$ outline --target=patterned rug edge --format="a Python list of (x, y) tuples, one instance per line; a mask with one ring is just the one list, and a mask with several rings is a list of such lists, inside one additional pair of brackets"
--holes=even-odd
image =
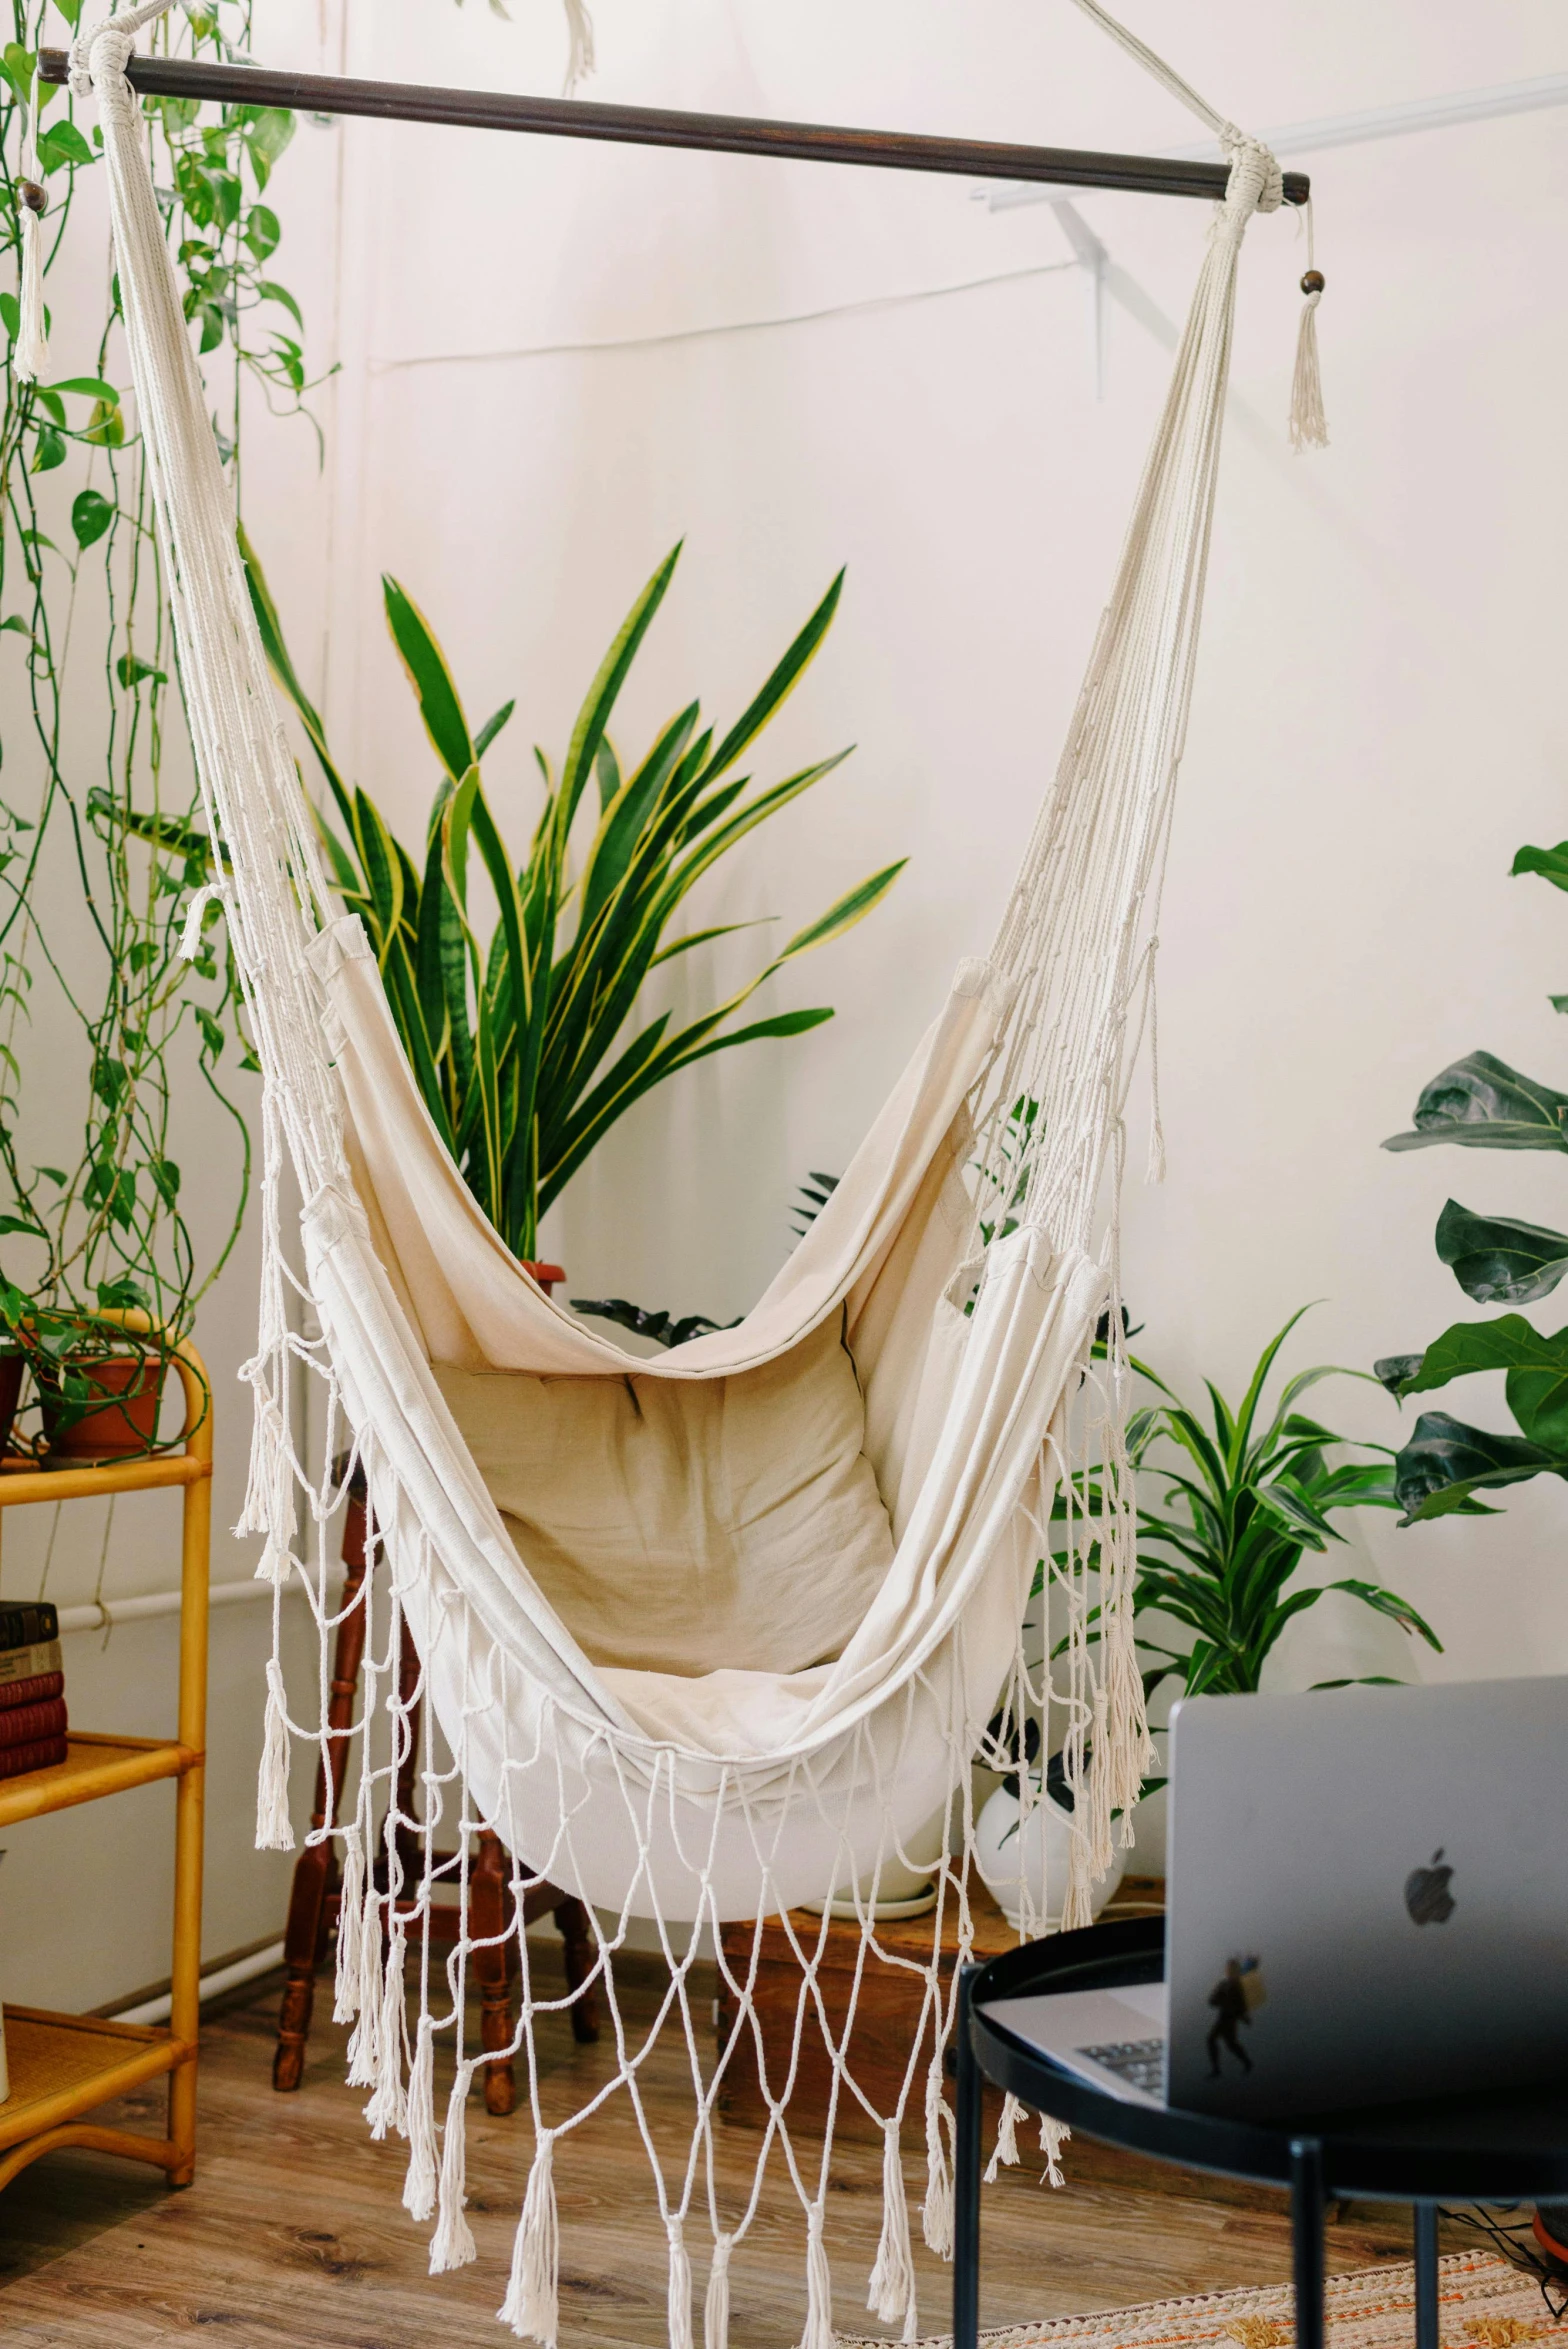
[[(1290, 2286), (1276, 2284), (1221, 2293), (1177, 2297), (1082, 2315), (1041, 2319), (980, 2333), (981, 2349), (1054, 2349), (1073, 2341), (1089, 2349), (1118, 2349), (1136, 2339), (1151, 2349), (1191, 2349), (1219, 2335), (1236, 2349), (1288, 2349), (1293, 2340)], [(1568, 2343), (1568, 2323), (1555, 2323), (1542, 2300), (1536, 2276), (1487, 2250), (1447, 2255), (1440, 2263), (1441, 2330), (1444, 2349), (1512, 2349), (1527, 2341)], [(1383, 2349), (1379, 2320), (1414, 2312), (1414, 2275), (1411, 2263), (1394, 2261), (1328, 2278), (1326, 2312), (1332, 2349)], [(952, 2333), (922, 2335), (914, 2342), (837, 2333), (837, 2349), (952, 2349)], [(1517, 2295), (1526, 2305), (1518, 2313), (1468, 2316), (1469, 2309)]]

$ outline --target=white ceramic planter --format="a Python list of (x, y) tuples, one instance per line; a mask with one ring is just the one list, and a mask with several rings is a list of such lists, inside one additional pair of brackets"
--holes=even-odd
[[(980, 1873), (1011, 1927), (1020, 1930), (1026, 1888), (1033, 1917), (1042, 1920), (1046, 1931), (1059, 1928), (1069, 1869), (1072, 1828), (1071, 1815), (1042, 1792), (1025, 1820), (1018, 1797), (1000, 1786), (988, 1798), (975, 1825), (975, 1859)], [(1122, 1880), (1127, 1856), (1118, 1849), (1108, 1872), (1094, 1883), (1091, 1894), (1092, 1913), (1097, 1918)]]

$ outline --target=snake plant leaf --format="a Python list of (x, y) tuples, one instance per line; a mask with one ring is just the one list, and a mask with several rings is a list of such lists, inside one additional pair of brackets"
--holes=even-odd
[(1450, 1267), (1464, 1292), (1481, 1304), (1525, 1304), (1551, 1294), (1568, 1271), (1568, 1235), (1511, 1218), (1481, 1216), (1449, 1198), (1438, 1220), (1435, 1237), (1438, 1259)]
[(655, 968), (696, 948), (720, 938), (755, 928), (769, 926), (776, 917), (760, 917), (751, 921), (716, 925), (681, 937), (662, 947), (652, 956), (649, 967)]
[(356, 789), (352, 808), (355, 838), (375, 914), (373, 944), (383, 971), (403, 910), (403, 876), (396, 844), (378, 810), (362, 789)]
[(1546, 1473), (1568, 1475), (1568, 1457), (1558, 1457), (1524, 1438), (1501, 1435), (1460, 1422), (1444, 1412), (1422, 1413), (1409, 1442), (1395, 1457), (1395, 1484), (1404, 1526), (1448, 1514), (1495, 1514), (1474, 1496), (1481, 1491), (1501, 1488)]
[(873, 874), (845, 893), (824, 914), (795, 934), (778, 958), (775, 968), (798, 954), (842, 936), (862, 920), (882, 901), (909, 860), (903, 858)]
[(429, 624), (413, 600), (389, 573), (382, 580), (384, 603), (389, 630), (415, 694), (428, 737), (448, 775), (456, 785), (476, 762), (476, 753), (455, 683), (445, 658)]
[(1393, 1152), (1447, 1143), (1483, 1148), (1568, 1150), (1568, 1097), (1524, 1076), (1490, 1053), (1478, 1050), (1445, 1069), (1422, 1090), (1414, 1115), (1414, 1130), (1391, 1137), (1382, 1145)]
[(679, 541), (645, 584), (600, 666), (576, 721), (556, 796), (557, 822), (563, 842), (575, 815), (579, 798), (595, 762), (614, 706), (638, 650), (672, 578), (683, 547)]
[(514, 714), (516, 705), (515, 699), (509, 699), (480, 729), (474, 738), (473, 753), (475, 762), (481, 762), (486, 752)]
[(830, 627), (841, 599), (845, 573), (841, 568), (826, 593), (759, 692), (713, 754), (700, 779), (706, 784), (726, 771), (767, 724), (802, 676)]
[(1525, 845), (1517, 852), (1510, 870), (1513, 876), (1532, 874), (1546, 879), (1556, 888), (1568, 890), (1568, 840), (1546, 849)]
[(344, 824), (352, 837), (355, 828), (352, 798), (329, 751), (323, 721), (301, 686), (284, 641), (281, 624), (262, 566), (242, 524), (237, 524), (237, 542), (245, 573), (248, 593), (265, 655), (274, 678), (294, 706)]

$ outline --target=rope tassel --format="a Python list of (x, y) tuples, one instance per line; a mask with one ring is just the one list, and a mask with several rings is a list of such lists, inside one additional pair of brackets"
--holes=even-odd
[(836, 2349), (832, 2312), (831, 2274), (824, 2241), (824, 2211), (819, 2200), (811, 2205), (808, 2212), (807, 2265), (807, 2315), (799, 2349)]
[(667, 2321), (668, 2349), (693, 2349), (692, 2294), (692, 2273), (690, 2257), (685, 2243), (683, 2220), (678, 2216), (671, 2216), (666, 2222), (669, 2247), (669, 2271), (667, 2297)]
[(907, 2318), (914, 2298), (915, 2286), (907, 2202), (900, 2156), (898, 2121), (892, 2118), (884, 2124), (883, 2219), (877, 2255), (868, 2286), (867, 2307), (885, 2324), (899, 2324)]
[(954, 2211), (952, 2175), (943, 2130), (953, 2128), (952, 2118), (945, 2103), (938, 2055), (928, 2073), (926, 2099), (927, 2188), (922, 2210), (922, 2228), (926, 2246), (942, 2259), (952, 2258), (954, 2238)]
[(984, 2184), (995, 2183), (1003, 2166), (1018, 2166), (1021, 2158), (1017, 2137), (1018, 2124), (1024, 2113), (1024, 2106), (1009, 2092), (1005, 2095), (994, 2152), (984, 2174)]
[(268, 1694), (265, 1715), (263, 1751), (259, 1770), (255, 1846), (258, 1850), (293, 1850), (294, 1840), (288, 1805), (289, 1730), (280, 1664), (274, 1658), (267, 1663)]
[(353, 2021), (358, 2011), (358, 1985), (365, 1885), (363, 1846), (358, 1823), (351, 1823), (343, 1830), (344, 1840), (335, 1971), (334, 2022), (342, 2025)]
[(429, 2017), (421, 2017), (407, 2091), (407, 2128), (409, 2160), (402, 2200), (411, 2218), (419, 2223), (427, 2223), (435, 2210), (437, 2178), (433, 2083), (433, 2032)]
[(497, 2316), (520, 2338), (536, 2340), (545, 2349), (556, 2349), (559, 2318), (559, 2241), (557, 2203), (553, 2178), (553, 2132), (540, 2131), (514, 2244), (509, 2289)]
[(381, 1999), (381, 2009), (377, 2039), (374, 2091), (363, 2112), (373, 2140), (381, 2142), (392, 2128), (405, 2137), (408, 2132), (408, 2108), (404, 2080), (404, 2065), (407, 2054), (406, 1996), (404, 1975), (405, 1937), (402, 1926), (394, 1923), (389, 1937)]
[(440, 2171), (436, 2229), (430, 2244), (429, 2273), (434, 2276), (473, 2262), (478, 2254), (464, 2211), (466, 2202), (466, 2103), (473, 2067), (459, 2062), (447, 2108)]
[(704, 2349), (729, 2349), (730, 2295), (729, 2274), (734, 2242), (734, 2235), (722, 2233), (716, 2236), (704, 2307)]
[(1308, 267), (1301, 280), (1304, 305), (1300, 320), (1288, 434), (1297, 454), (1329, 445), (1321, 380), (1316, 315), (1325, 286), (1325, 278), (1315, 265), (1312, 205), (1307, 203)]
[(1054, 2188), (1063, 2187), (1064, 2179), (1059, 2160), (1062, 2147), (1070, 2140), (1071, 2132), (1069, 2126), (1042, 2114), (1040, 2137), (1041, 2150), (1045, 2154), (1047, 2166), (1040, 2183), (1048, 2183)]

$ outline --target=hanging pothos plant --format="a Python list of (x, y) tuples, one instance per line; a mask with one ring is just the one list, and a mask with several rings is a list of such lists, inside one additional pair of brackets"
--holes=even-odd
[[(0, 292), (6, 347), (0, 432), (0, 681), (6, 717), (0, 744), (0, 1162), (0, 1322), (58, 1390), (62, 1357), (111, 1342), (103, 1314), (144, 1313), (166, 1343), (183, 1335), (231, 1251), (244, 1210), (251, 1152), (231, 1071), (253, 1065), (237, 1025), (238, 989), (227, 946), (206, 935), (192, 967), (178, 959), (189, 891), (205, 878), (205, 856), (174, 685), (173, 647), (142, 446), (126, 412), (123, 344), (114, 283), (106, 313), (87, 318), (78, 303), (49, 319), (53, 356), (43, 382), (22, 383), (12, 362), (20, 318), (15, 293)], [(265, 195), (294, 119), (269, 107), (142, 101), (170, 249), (209, 375), (219, 447), (237, 485), (241, 461), (241, 385), (259, 383), (272, 406), (296, 411), (306, 387), (298, 304), (270, 272), (282, 231)], [(47, 296), (101, 142), (89, 109), (36, 76), (49, 11), (42, 0), (11, 0), (11, 37), (0, 56), (0, 247), (18, 255), (21, 162), (33, 107)], [(228, 1169), (205, 1141), (201, 1238), (187, 1221), (179, 1095), (195, 1081), (229, 1122), (235, 1148)], [(210, 0), (159, 26), (154, 37), (189, 53), (244, 57), (251, 41), (249, 0)], [(80, 1086), (81, 1114), (61, 1116), (62, 1089)], [(53, 0), (55, 11), (74, 30), (82, 0)]]
[[(846, 933), (881, 901), (902, 869), (902, 858), (856, 884), (779, 948), (734, 992), (691, 1021), (639, 1008), (645, 983), (678, 956), (755, 924), (717, 923), (669, 934), (691, 891), (726, 853), (841, 765), (843, 751), (758, 789), (735, 770), (793, 688), (829, 630), (842, 584), (834, 582), (745, 710), (718, 740), (694, 699), (665, 725), (640, 761), (625, 769), (609, 737), (611, 714), (680, 557), (676, 547), (641, 590), (590, 685), (559, 768), (536, 750), (540, 784), (527, 855), (519, 862), (482, 784), (481, 761), (514, 710), (511, 702), (475, 730), (432, 627), (396, 580), (384, 580), (385, 613), (440, 771), (424, 838), (413, 852), (397, 839), (366, 791), (346, 781), (293, 666), (259, 562), (246, 545), (252, 598), (272, 668), (298, 713), (326, 784), (332, 812), (317, 818), (336, 888), (367, 925), (397, 1027), (426, 1107), (478, 1202), (515, 1254), (534, 1257), (541, 1218), (614, 1123), (655, 1087), (694, 1062), (738, 1046), (803, 1033), (834, 1016), (828, 1006), (789, 1010), (737, 1026), (729, 1023), (766, 980), (798, 956)], [(471, 881), (481, 871), (498, 912), (486, 936)]]

